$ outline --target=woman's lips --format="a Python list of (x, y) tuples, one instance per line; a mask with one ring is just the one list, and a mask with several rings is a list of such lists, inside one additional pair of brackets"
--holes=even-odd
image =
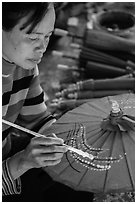
[(30, 61), (34, 63), (39, 63), (41, 60), (41, 58), (37, 58), (39, 59), (27, 59)]

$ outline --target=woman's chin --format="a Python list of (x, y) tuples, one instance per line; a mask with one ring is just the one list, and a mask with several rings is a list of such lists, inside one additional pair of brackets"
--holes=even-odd
[(24, 69), (29, 70), (33, 69), (34, 68), (35, 68), (38, 63), (29, 61), (30, 60), (27, 60), (23, 63), (19, 63), (18, 65)]
[(36, 65), (40, 63), (41, 62), (41, 58), (39, 59), (27, 59), (20, 61), (15, 60), (17, 61), (13, 63), (15, 63), (15, 64), (23, 68), (23, 69), (30, 70), (36, 67)]

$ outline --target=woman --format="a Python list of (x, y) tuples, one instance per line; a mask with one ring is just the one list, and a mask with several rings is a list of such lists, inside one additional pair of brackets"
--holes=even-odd
[[(45, 103), (47, 97), (40, 86), (38, 76), (39, 74), (37, 64), (40, 63), (43, 54), (46, 50), (50, 37), (54, 29), (55, 15), (53, 3), (43, 2), (13, 2), (9, 3), (3, 2), (2, 5), (2, 57), (3, 55), (2, 64), (2, 79), (3, 87), (2, 103), (3, 107), (2, 112), (3, 119), (7, 120), (25, 127), (26, 128), (37, 131), (44, 125), (48, 123), (48, 125), (52, 124), (55, 120), (52, 115), (48, 112)], [(3, 125), (3, 152), (3, 186), (3, 200), (7, 200), (12, 201), (13, 195), (22, 195), (20, 196), (15, 196), (15, 200), (23, 201), (29, 198), (25, 197), (25, 195), (29, 196), (31, 201), (43, 201), (42, 194), (37, 193), (46, 189), (46, 184), (48, 187), (48, 179), (52, 183), (48, 176), (42, 172), (41, 167), (52, 166), (57, 164), (60, 162), (63, 155), (67, 150), (63, 145), (63, 140), (58, 138), (53, 135), (43, 138), (44, 137), (35, 138), (37, 137), (30, 138), (26, 145), (20, 149), (17, 142), (12, 143), (11, 136), (12, 128), (4, 124)], [(34, 185), (30, 183), (28, 179), (35, 180)], [(38, 174), (42, 175), (41, 180), (36, 178)], [(14, 144), (14, 150), (12, 147)]]
[[(38, 70), (37, 65), (41, 60), (43, 54), (46, 50), (49, 40), (54, 28), (55, 16), (53, 5), (49, 3), (3, 3), (3, 20), (2, 43), (3, 65), (2, 69), (3, 83), (3, 118), (12, 122), (17, 123), (30, 129), (33, 129), (38, 124), (48, 122), (54, 118), (47, 112), (47, 108), (44, 101), (44, 94), (39, 84), (38, 77)], [(13, 156), (9, 158), (7, 156), (10, 152), (11, 147), (10, 134), (10, 127), (3, 125), (3, 155), (4, 159), (3, 164), (3, 194), (6, 195), (20, 193), (21, 189), (20, 176), (30, 169), (53, 165), (55, 165), (60, 162), (61, 158), (66, 150), (61, 139), (52, 137), (44, 138), (32, 138), (27, 147)]]

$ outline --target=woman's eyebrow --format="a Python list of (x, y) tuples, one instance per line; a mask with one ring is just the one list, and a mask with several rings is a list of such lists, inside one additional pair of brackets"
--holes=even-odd
[[(44, 35), (45, 35), (44, 33), (38, 32), (32, 32), (31, 34)], [(51, 34), (54, 30), (51, 31), (46, 34), (46, 36), (47, 35)]]

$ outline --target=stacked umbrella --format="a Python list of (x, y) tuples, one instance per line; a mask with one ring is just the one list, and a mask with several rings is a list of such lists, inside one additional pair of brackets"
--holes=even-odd
[[(73, 96), (78, 99), (91, 98), (97, 98), (109, 95), (113, 95), (121, 93), (130, 91), (134, 91), (135, 83), (135, 79), (133, 78), (124, 78), (120, 77), (122, 78), (107, 79), (103, 79), (97, 80), (92, 79), (80, 81), (74, 84), (70, 84), (67, 88), (56, 94), (57, 98), (59, 96), (66, 98), (73, 98)], [(77, 94), (77, 98), (76, 96)]]
[[(94, 28), (90, 29), (87, 28), (84, 35), (82, 39), (82, 45), (74, 44), (73, 42), (72, 47), (78, 49), (78, 53), (77, 51), (76, 54), (68, 53), (55, 53), (63, 57), (71, 58), (78, 61), (79, 67), (67, 67), (70, 72), (74, 71), (78, 72), (81, 77), (81, 81), (77, 81), (73, 84), (62, 85), (65, 87), (60, 90), (61, 91), (56, 93), (56, 98), (52, 101), (51, 106), (55, 106), (60, 108), (64, 108), (68, 107), (73, 108), (82, 104), (94, 98), (98, 98), (120, 94), (123, 94), (129, 92), (134, 92), (135, 86), (135, 80), (134, 76), (135, 72), (135, 58), (134, 54), (135, 50), (134, 31), (132, 29), (132, 34), (122, 37), (117, 34), (103, 30)], [(120, 35), (121, 35), (122, 31), (121, 30)]]
[(98, 78), (98, 76), (102, 78), (107, 77), (114, 77), (122, 75), (128, 72), (134, 72), (134, 67), (135, 55), (134, 57), (135, 49), (135, 35), (134, 22), (135, 20), (134, 15), (127, 13), (123, 11), (108, 11), (106, 12), (102, 12), (93, 16), (92, 21), (93, 26), (92, 29), (86, 29), (83, 40), (83, 46), (81, 50), (79, 59), (80, 63), (80, 67), (85, 67), (86, 71), (87, 71), (87, 75), (92, 72), (94, 78)]
[(91, 100), (92, 100), (95, 98), (99, 98), (107, 96), (111, 96), (115, 95), (122, 94), (130, 92), (134, 92), (135, 86), (135, 79), (132, 75), (128, 74), (130, 75), (124, 75), (124, 76), (111, 79), (101, 79), (93, 80), (95, 79), (90, 79), (79, 81), (73, 84), (69, 84), (66, 88), (62, 89), (61, 91), (56, 93), (56, 100), (53, 101), (51, 105), (54, 106), (54, 105), (59, 108), (63, 108), (61, 109), (68, 107), (73, 108)]
[[(127, 59), (122, 59), (116, 56), (112, 55), (113, 54), (112, 50), (110, 55), (106, 52), (101, 50), (93, 49), (95, 48), (90, 48), (83, 46), (80, 53), (79, 58), (79, 66), (85, 68), (86, 76), (92, 75), (93, 78), (102, 78), (111, 77), (111, 78), (124, 75), (128, 73), (134, 73), (134, 67), (135, 67), (133, 59), (133, 55), (127, 55)], [(121, 54), (119, 53), (120, 55), (118, 56), (121, 56)]]

